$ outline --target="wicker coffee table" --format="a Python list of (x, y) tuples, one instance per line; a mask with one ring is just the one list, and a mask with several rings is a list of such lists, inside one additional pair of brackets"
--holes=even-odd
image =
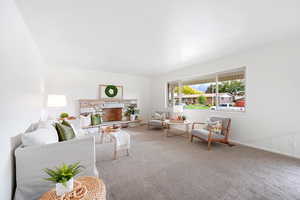
[[(41, 200), (106, 200), (106, 190), (105, 185), (102, 180), (99, 179), (95, 177), (83, 176), (78, 178), (77, 178), (75, 182), (74, 183), (74, 191), (69, 193), (65, 195), (65, 197), (61, 196), (61, 197), (56, 196), (56, 194), (55, 189), (53, 189), (43, 195), (40, 199)], [(75, 195), (73, 194), (76, 193)]]

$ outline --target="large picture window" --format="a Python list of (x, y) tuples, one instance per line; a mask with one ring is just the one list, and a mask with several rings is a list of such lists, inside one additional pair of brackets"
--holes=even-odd
[(246, 101), (246, 97), (245, 72), (246, 68), (239, 68), (229, 71), (216, 73), (214, 74), (190, 79), (186, 79), (174, 81), (168, 83), (168, 106), (171, 107), (175, 105), (183, 105), (185, 109), (212, 110), (242, 111), (245, 111)]

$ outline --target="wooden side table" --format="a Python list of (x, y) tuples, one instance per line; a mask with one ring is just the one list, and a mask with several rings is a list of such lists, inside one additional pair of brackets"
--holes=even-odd
[[(95, 177), (85, 176), (83, 176), (76, 179), (84, 188), (85, 194), (80, 198), (72, 197), (71, 193), (69, 193), (64, 197), (58, 197), (56, 194), (55, 189), (53, 189), (49, 191), (42, 195), (42, 196), (39, 200), (87, 200), (106, 200), (106, 190), (105, 185), (102, 180), (99, 179)], [(82, 192), (83, 190), (79, 191), (78, 192), (78, 193)], [(68, 194), (69, 194), (70, 197), (68, 197)]]
[(189, 128), (192, 123), (189, 121), (180, 122), (176, 122), (168, 120), (165, 120), (164, 122), (166, 125), (165, 134), (166, 132), (166, 137), (170, 137), (170, 136), (169, 132), (170, 133), (171, 126), (185, 126), (185, 130), (184, 133), (180, 134), (171, 133), (173, 134), (171, 136), (184, 136), (189, 138), (190, 137), (189, 134)]

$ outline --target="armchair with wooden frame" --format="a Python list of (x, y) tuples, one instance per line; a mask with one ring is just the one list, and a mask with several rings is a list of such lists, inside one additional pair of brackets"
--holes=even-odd
[(151, 116), (153, 117), (149, 120), (148, 125), (148, 129), (152, 128), (161, 129), (165, 127), (165, 123), (164, 121), (169, 118), (169, 112), (161, 111), (157, 111)]
[(221, 134), (217, 134), (213, 132), (211, 127), (208, 124), (207, 129), (201, 128), (196, 128), (195, 124), (196, 125), (198, 124), (207, 125), (207, 123), (198, 122), (194, 122), (192, 126), (191, 136), (190, 141), (193, 142), (193, 138), (195, 137), (207, 142), (208, 144), (208, 150), (210, 150), (212, 141), (213, 142), (218, 142), (226, 144), (230, 146), (233, 146), (229, 143), (228, 139), (231, 123), (231, 119), (229, 118), (215, 117), (211, 117), (209, 120), (209, 121), (214, 122), (218, 121), (222, 122), (222, 129)]

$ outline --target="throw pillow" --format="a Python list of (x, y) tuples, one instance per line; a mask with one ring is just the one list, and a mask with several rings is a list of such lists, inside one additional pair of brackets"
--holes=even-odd
[(73, 124), (72, 124), (68, 121), (67, 120), (63, 120), (61, 124), (62, 124), (71, 128), (72, 128), (75, 134), (75, 136), (76, 138), (79, 134), (77, 130), (76, 129)]
[(91, 125), (91, 115), (90, 114), (85, 116), (84, 115), (80, 115), (80, 127), (86, 127)]
[(156, 120), (162, 120), (162, 115), (160, 113), (156, 112), (156, 114), (155, 112), (153, 118)]
[(67, 126), (60, 123), (56, 123), (55, 125), (58, 135), (59, 141), (64, 141), (69, 140), (75, 138), (75, 133), (72, 127)]
[(210, 127), (212, 132), (216, 134), (221, 134), (222, 132), (222, 122), (220, 121), (216, 121), (209, 124)]
[(92, 114), (91, 117), (91, 124), (93, 125), (97, 125), (101, 124), (101, 115), (99, 114)]
[(57, 134), (50, 129), (44, 128), (39, 128), (31, 132), (21, 134), (21, 138), (22, 143), (25, 147), (28, 146), (42, 145), (47, 144), (54, 143), (58, 142), (58, 138)]
[(61, 124), (72, 128), (71, 124), (67, 121), (65, 120), (64, 119), (61, 123)]

